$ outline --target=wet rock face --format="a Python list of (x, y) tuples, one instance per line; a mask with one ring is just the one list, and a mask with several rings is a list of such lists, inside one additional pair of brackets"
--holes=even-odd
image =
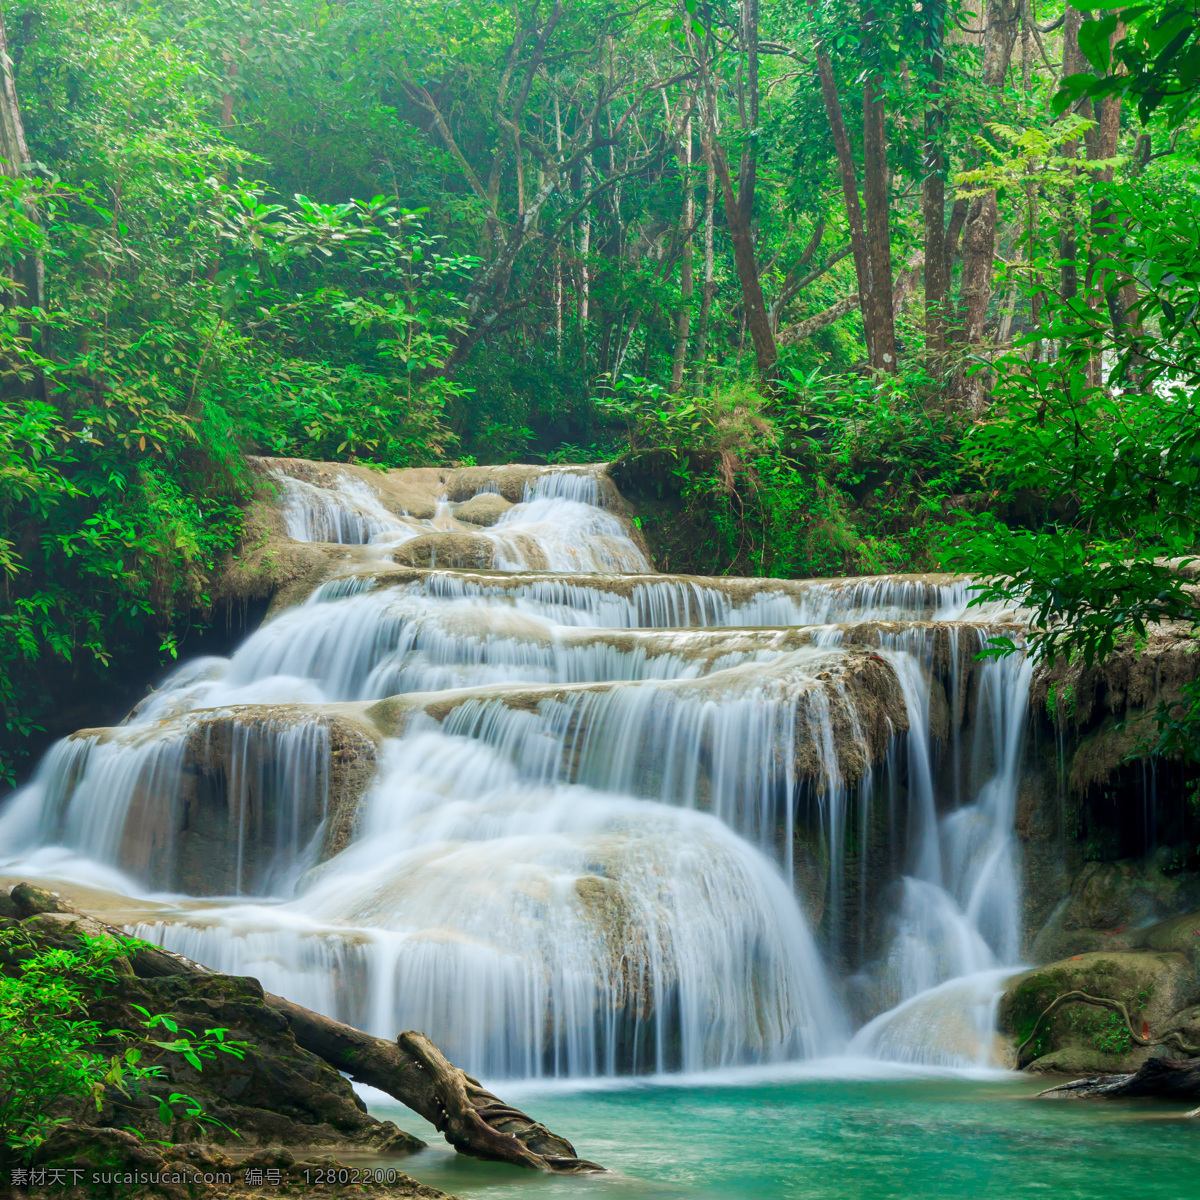
[(77, 810), (91, 806), (98, 810), (99, 827), (116, 830), (111, 848), (113, 863), (148, 886), (198, 895), (260, 894), (284, 886), (303, 869), (340, 851), (351, 839), (360, 799), (375, 775), (378, 735), (368, 723), (299, 706), (276, 705), (203, 710), (166, 721), (149, 731), (140, 728), (85, 731), (75, 737), (87, 753), (79, 776), (65, 793), (60, 819), (67, 825), (81, 818)]
[(399, 565), (428, 568), (477, 569), (488, 570), (494, 568), (496, 546), (492, 540), (479, 534), (463, 533), (432, 533), (419, 536), (403, 543), (391, 553), (392, 560)]
[(551, 467), (525, 464), (461, 468), (445, 473), (445, 491), (451, 501), (467, 501), (481, 493), (497, 495), (511, 504), (521, 503), (537, 486), (539, 481), (548, 476), (572, 476), (591, 483), (595, 489), (593, 502), (624, 516), (628, 507), (606, 469), (606, 464), (591, 464), (584, 466)]
[(446, 470), (441, 468), (416, 468), (382, 471), (352, 464), (319, 462), (301, 459), (263, 457), (252, 460), (266, 476), (283, 475), (320, 488), (331, 489), (348, 479), (364, 486), (377, 495), (383, 507), (398, 515), (405, 514), (422, 520), (433, 517), (445, 489)]
[(184, 764), (185, 785), (174, 848), (173, 886), (196, 896), (265, 891), (274, 878), (303, 863), (322, 860), (341, 850), (351, 839), (360, 799), (375, 774), (377, 744), (359, 725), (331, 715), (270, 716), (253, 710), (244, 717), (223, 712), (204, 719), (191, 732)]
[[(1158, 930), (1154, 936), (1162, 941), (1161, 930), (1187, 926), (1188, 916), (1156, 925), (1181, 911), (1200, 905), (1200, 879), (1190, 872), (1163, 872), (1160, 861), (1153, 857), (1148, 860), (1086, 863), (1074, 878), (1069, 890), (1033, 942), (1031, 950), (1033, 960), (1043, 962), (1104, 949), (1132, 949), (1155, 944), (1149, 941), (1151, 926)], [(1191, 950), (1192, 943), (1184, 939), (1178, 944), (1155, 946), (1164, 949)]]

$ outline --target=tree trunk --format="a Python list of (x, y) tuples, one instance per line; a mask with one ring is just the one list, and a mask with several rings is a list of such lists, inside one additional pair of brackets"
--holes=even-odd
[(959, 255), (961, 233), (967, 216), (969, 205), (968, 201), (962, 198), (957, 198), (952, 206), (950, 218), (947, 226), (945, 238), (945, 266), (948, 290), (953, 271), (954, 262)]
[[(1078, 296), (1079, 287), (1078, 264), (1078, 231), (1077, 196), (1074, 190), (1066, 191), (1059, 243), (1061, 265), (1060, 270), (1060, 297), (1066, 301)], [(1063, 30), (1063, 51), (1062, 72), (1064, 77), (1085, 72), (1090, 68), (1079, 47), (1078, 37), (1083, 21), (1081, 10), (1068, 6), (1065, 10)], [(1073, 162), (1078, 154), (1079, 140), (1072, 140), (1061, 147), (1061, 156)], [(1084, 100), (1077, 110), (1079, 115), (1089, 119), (1092, 115), (1091, 100)]]
[(394, 1042), (377, 1038), (267, 992), (266, 1004), (286, 1018), (298, 1044), (355, 1080), (386, 1092), (432, 1123), (456, 1150), (476, 1157), (507, 1162), (543, 1171), (580, 1172), (603, 1170), (598, 1165), (578, 1158), (572, 1145), (517, 1109), (506, 1105), (477, 1082), (452, 1065), (424, 1034), (404, 1030)]
[[(984, 324), (992, 290), (992, 265), (994, 257), (998, 211), (995, 191), (988, 191), (971, 202), (963, 239), (963, 267), (961, 284), (962, 338), (966, 345), (977, 345), (982, 341)], [(985, 377), (983, 372), (968, 374), (965, 365), (960, 374), (962, 394), (972, 409), (978, 412), (983, 403)]]
[[(864, 171), (864, 200), (868, 265), (869, 304), (871, 309), (873, 335), (870, 350), (870, 364), (875, 369), (894, 374), (897, 368), (895, 340), (886, 143), (885, 114), (881, 75), (870, 75), (863, 84)], [(875, 22), (874, 9), (866, 9), (864, 26), (868, 28)]]
[(823, 50), (817, 49), (818, 74), (827, 116), (838, 162), (852, 253), (855, 265), (868, 357), (872, 359), (873, 334), (872, 313), (869, 300), (870, 278), (866, 240), (854, 161), (830, 59)]
[[(991, 298), (998, 216), (997, 198), (994, 190), (975, 198), (968, 209), (962, 249), (961, 322), (958, 337), (966, 346), (977, 345), (982, 341), (987, 309)], [(998, 94), (1002, 93), (1017, 35), (1021, 0), (987, 0), (983, 41), (983, 85)], [(965, 363), (959, 373), (959, 388), (972, 410), (979, 411), (983, 406), (985, 376), (981, 371), (968, 375)]]
[(853, 294), (838, 301), (824, 311), (780, 331), (778, 338), (779, 345), (784, 346), (795, 345), (831, 324), (850, 311), (860, 302), (857, 294)]
[[(944, 118), (941, 108), (935, 105), (926, 110), (924, 121), (924, 178), (922, 188), (922, 204), (924, 227), (924, 287), (926, 350), (933, 373), (940, 373), (942, 358), (945, 352), (945, 307), (949, 278), (946, 257), (945, 206), (945, 161), (939, 141)], [(944, 0), (930, 0), (928, 30), (925, 41), (927, 71), (931, 77), (930, 90), (935, 96), (939, 93), (943, 74)]]
[(741, 287), (745, 318), (755, 351), (756, 361), (760, 374), (768, 376), (777, 358), (777, 351), (758, 274), (749, 207), (742, 202), (753, 199), (744, 192), (741, 196), (735, 195), (731, 178), (722, 148), (714, 143), (712, 156), (722, 188), (727, 226), (734, 252), (735, 265)]
[[(27, 175), (31, 162), (18, 101), (13, 61), (9, 51), (2, 12), (0, 12), (0, 161), (0, 172), (13, 178), (21, 178)], [(35, 247), (30, 249), (12, 261), (10, 266), (12, 290), (0, 290), (0, 302), (6, 307), (11, 306), (45, 308), (45, 280), (43, 259)], [(36, 208), (26, 199), (23, 213), (40, 226), (40, 217)], [(21, 336), (28, 337), (30, 333), (27, 323), (22, 323)]]
[(578, 327), (580, 342), (580, 365), (585, 375), (587, 371), (587, 328), (589, 317), (589, 297), (590, 283), (588, 257), (590, 252), (591, 223), (586, 207), (581, 217), (579, 272), (579, 278), (577, 298), (578, 308)]
[(681, 221), (685, 232), (681, 252), (680, 285), (680, 305), (676, 320), (676, 335), (672, 369), (671, 394), (677, 394), (681, 391), (686, 363), (691, 319), (691, 306), (694, 289), (692, 226), (695, 220), (695, 200), (691, 178), (692, 142), (690, 114), (684, 121), (679, 150), (679, 158), (683, 180), (683, 199)]
[(717, 138), (716, 119), (716, 88), (711, 66), (701, 41), (695, 42), (707, 97), (705, 118), (713, 165), (722, 190), (727, 227), (734, 252), (735, 265), (742, 293), (744, 322), (753, 342), (758, 370), (763, 378), (770, 376), (778, 356), (775, 342), (757, 268), (752, 222), (756, 180), (759, 100), (758, 87), (758, 0), (743, 0), (740, 39), (747, 58), (745, 80), (740, 89), (743, 142), (736, 190), (725, 153)]
[(715, 168), (710, 143), (703, 138), (701, 144), (706, 166), (706, 189), (704, 213), (704, 258), (702, 291), (697, 334), (695, 389), (697, 395), (702, 394), (705, 386), (707, 347), (712, 302), (715, 290), (714, 267), (714, 216), (716, 185)]
[[(1120, 131), (1121, 99), (1119, 94), (1099, 101), (1094, 114), (1098, 126), (1086, 136), (1088, 158), (1092, 162), (1110, 160), (1117, 154)], [(1113, 271), (1102, 271), (1097, 274), (1095, 268), (1096, 253), (1089, 253), (1088, 280), (1089, 292), (1095, 295), (1095, 304), (1106, 307), (1115, 332), (1119, 335), (1123, 332), (1125, 322), (1120, 289), (1114, 286), (1115, 278)], [(1092, 235), (1098, 237), (1112, 207), (1106, 200), (1100, 199), (1093, 203), (1091, 213)], [(1093, 355), (1089, 365), (1090, 382), (1097, 386), (1102, 381), (1102, 364), (1099, 353)], [(1093, 177), (1102, 182), (1112, 183), (1115, 170), (1110, 166), (1093, 172)], [(1111, 37), (1110, 49), (1125, 36), (1125, 26), (1119, 22)]]

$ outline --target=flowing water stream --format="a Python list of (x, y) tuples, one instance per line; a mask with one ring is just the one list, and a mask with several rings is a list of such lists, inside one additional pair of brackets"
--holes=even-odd
[[(995, 1064), (994, 1003), (1019, 957), (1020, 865), (1012, 832), (1030, 673), (1024, 660), (975, 658), (1004, 615), (969, 610), (966, 584), (943, 576), (796, 583), (655, 575), (602, 472), (531, 470), (514, 503), (509, 467), (442, 489), (424, 517), (408, 516), (362, 478), (280, 476), (280, 519), (294, 541), (348, 545), (357, 555), (305, 599), (258, 628), (231, 656), (186, 662), (120, 726), (79, 732), (50, 750), (30, 783), (0, 809), (0, 872), (102, 889), (135, 932), (220, 970), (257, 976), (267, 988), (382, 1035), (422, 1028), (462, 1067), (491, 1079), (573, 1078), (740, 1068), (840, 1057), (968, 1068)], [(491, 558), (492, 569), (454, 569), (465, 547)]]

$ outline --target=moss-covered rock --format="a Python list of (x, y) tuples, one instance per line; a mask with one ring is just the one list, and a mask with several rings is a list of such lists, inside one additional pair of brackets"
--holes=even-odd
[[(1154, 1042), (1175, 1015), (1200, 998), (1189, 959), (1176, 952), (1128, 951), (1081, 954), (1014, 977), (1001, 1000), (998, 1016), (1000, 1031), (1014, 1038), (1019, 1048), (1017, 1065), (1043, 1071), (1117, 1072), (1133, 1070), (1152, 1053), (1163, 1053), (1161, 1045)], [(1149, 1046), (1136, 1045), (1122, 1013), (1076, 1001), (1062, 1003), (1043, 1019), (1053, 1002), (1071, 991), (1122, 1003), (1135, 1029), (1152, 1040)]]

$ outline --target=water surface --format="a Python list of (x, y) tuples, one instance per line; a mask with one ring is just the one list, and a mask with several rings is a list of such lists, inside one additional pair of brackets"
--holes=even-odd
[(927, 1200), (987, 1200), (1016, 1197), (1052, 1197), (1056, 1200), (1186, 1200), (1200, 1196), (1200, 1119), (1186, 1119), (1179, 1104), (1034, 1100), (1042, 1081), (1010, 1078), (857, 1080), (808, 1078), (777, 1082), (654, 1084), (598, 1090), (541, 1090), (504, 1084), (499, 1093), (574, 1141), (579, 1154), (601, 1161), (613, 1174), (586, 1178), (554, 1178), (457, 1156), (413, 1114), (372, 1103), (372, 1111), (431, 1141), (430, 1149), (402, 1164), (418, 1180), (472, 1200), (728, 1200)]

